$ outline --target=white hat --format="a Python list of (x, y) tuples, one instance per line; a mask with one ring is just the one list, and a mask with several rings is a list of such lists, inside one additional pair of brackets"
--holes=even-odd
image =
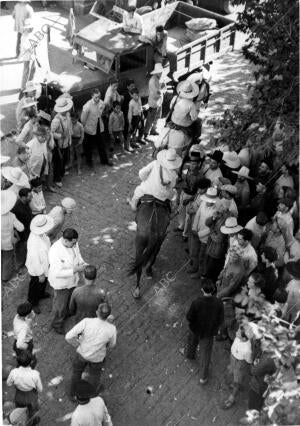
[(61, 113), (69, 111), (73, 106), (73, 102), (70, 98), (66, 97), (61, 97), (56, 100), (56, 103), (54, 107), (54, 111), (58, 113)]
[(188, 77), (187, 76), (187, 80), (193, 83), (201, 83), (203, 79), (203, 73), (201, 72), (197, 72), (192, 74)]
[(235, 151), (225, 151), (223, 155), (223, 162), (230, 168), (234, 169), (240, 167), (241, 163), (240, 159)]
[(253, 180), (253, 178), (249, 176), (249, 172), (250, 172), (249, 168), (245, 167), (247, 166), (242, 166), (240, 170), (238, 171), (234, 171), (231, 173), (237, 174), (237, 175), (248, 179)]
[(189, 99), (193, 99), (195, 97), (199, 94), (199, 89), (198, 85), (187, 80), (185, 80), (178, 83), (176, 90), (178, 94), (181, 98)]
[(217, 189), (213, 187), (211, 187), (207, 189), (206, 193), (201, 196), (200, 199), (203, 201), (210, 203), (216, 203), (217, 199)]
[(1, 193), (1, 215), (3, 215), (7, 213), (13, 208), (15, 204), (17, 199), (17, 195), (12, 191), (8, 189), (9, 190), (2, 190)]
[(3, 168), (2, 168), (1, 172), (4, 178), (10, 182), (18, 186), (23, 187), (30, 188), (30, 186), (28, 178), (24, 172), (18, 167), (12, 167), (8, 166)]
[(230, 217), (226, 219), (224, 226), (220, 226), (222, 227), (220, 229), (223, 234), (234, 234), (238, 232), (243, 229), (243, 227), (239, 225), (238, 226), (237, 219), (234, 217)]
[(0, 164), (3, 164), (10, 160), (10, 158), (11, 157), (7, 156), (0, 155)]
[(158, 74), (162, 73), (163, 71), (163, 67), (161, 63), (155, 63), (155, 67), (154, 67), (153, 71), (150, 72), (151, 75)]
[(30, 229), (33, 234), (37, 235), (41, 235), (46, 233), (51, 230), (54, 226), (55, 225), (54, 220), (53, 218), (48, 215), (47, 215), (40, 214), (35, 216), (32, 220), (30, 224)]
[(160, 151), (157, 155), (157, 161), (165, 168), (171, 170), (179, 168), (182, 163), (182, 160), (173, 148), (169, 148), (168, 150), (164, 150)]
[(69, 197), (65, 197), (67, 198), (62, 199), (61, 204), (65, 209), (70, 210), (74, 210), (76, 208), (76, 204), (75, 200)]
[(24, 425), (28, 424), (27, 413), (27, 407), (17, 407), (19, 408), (15, 408), (9, 415), (9, 420), (12, 425)]
[(33, 82), (35, 81), (28, 81), (26, 84), (25, 89), (23, 89), (24, 94), (25, 93), (30, 92), (37, 91), (37, 90), (39, 87), (39, 85), (35, 83)]
[(24, 99), (24, 104), (22, 105), (22, 109), (27, 108), (34, 106), (38, 105), (37, 104), (37, 102), (32, 98), (29, 97)]

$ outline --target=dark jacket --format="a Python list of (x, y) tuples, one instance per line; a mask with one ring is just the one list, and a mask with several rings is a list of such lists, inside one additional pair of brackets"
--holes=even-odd
[(33, 217), (31, 208), (30, 208), (29, 204), (24, 204), (19, 198), (12, 210), (16, 217), (24, 226), (24, 230), (23, 232), (19, 232), (20, 240), (23, 241), (27, 241), (30, 233), (30, 224)]
[(250, 388), (259, 395), (263, 395), (268, 386), (264, 379), (266, 375), (273, 375), (276, 371), (276, 366), (274, 360), (265, 354), (264, 353), (262, 357), (259, 362), (259, 363), (251, 368), (251, 373)]
[(191, 306), (186, 316), (186, 317), (189, 322), (189, 326), (192, 332), (199, 336), (200, 338), (211, 337), (217, 334), (218, 330), (224, 319), (224, 310), (222, 301), (214, 296), (202, 296), (192, 302)]

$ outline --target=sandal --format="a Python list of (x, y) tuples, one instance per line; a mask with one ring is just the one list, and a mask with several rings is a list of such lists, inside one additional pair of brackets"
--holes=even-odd
[(223, 409), (228, 409), (232, 407), (235, 403), (236, 402), (234, 397), (232, 396), (234, 395), (230, 395), (226, 401), (224, 403)]

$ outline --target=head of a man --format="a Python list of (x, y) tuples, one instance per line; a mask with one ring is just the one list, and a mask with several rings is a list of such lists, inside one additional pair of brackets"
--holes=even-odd
[(255, 220), (257, 224), (257, 225), (261, 226), (265, 226), (268, 222), (268, 218), (266, 214), (264, 213), (266, 212), (260, 211), (257, 215)]
[(111, 313), (111, 309), (110, 305), (106, 302), (99, 304), (96, 314), (97, 314), (97, 317), (103, 320), (106, 320), (109, 316)]
[(277, 259), (277, 255), (276, 251), (273, 247), (267, 246), (266, 246), (261, 256), (261, 259), (263, 263), (267, 264), (275, 262)]
[(94, 103), (98, 104), (101, 98), (101, 94), (99, 90), (98, 89), (94, 89), (94, 91), (92, 93), (92, 99)]
[(286, 197), (278, 201), (278, 211), (282, 213), (287, 213), (291, 209), (293, 205), (293, 201), (289, 198)]
[(215, 285), (211, 279), (205, 279), (203, 283), (202, 284), (202, 291), (204, 296), (212, 296), (215, 292)]
[(20, 161), (22, 162), (26, 162), (29, 158), (30, 157), (28, 149), (24, 146), (19, 146), (17, 150), (17, 155)]
[(26, 302), (19, 304), (17, 308), (17, 313), (19, 316), (20, 317), (25, 320), (30, 319), (34, 316), (34, 312), (31, 303), (27, 302)]
[(29, 204), (31, 202), (32, 198), (32, 193), (31, 189), (27, 188), (21, 188), (19, 191), (19, 197), (23, 204)]
[(264, 194), (266, 191), (266, 187), (262, 182), (258, 182), (256, 186), (256, 190), (257, 194)]
[(237, 239), (238, 243), (241, 248), (246, 248), (250, 243), (253, 235), (251, 230), (243, 228), (239, 233), (238, 232)]
[(132, 90), (132, 98), (137, 102), (139, 99), (139, 93), (138, 88), (137, 90), (136, 88)]
[(160, 41), (163, 39), (164, 35), (164, 30), (163, 26), (160, 25), (156, 27), (156, 38), (159, 42)]
[(211, 185), (211, 181), (209, 179), (205, 178), (201, 178), (197, 183), (198, 187), (198, 194), (203, 195), (205, 194), (207, 190)]
[(128, 91), (130, 92), (135, 88), (135, 84), (134, 80), (130, 79), (129, 78), (126, 82), (126, 86)]
[(32, 356), (30, 352), (26, 350), (23, 350), (17, 357), (17, 362), (18, 366), (26, 367), (30, 366), (30, 365), (32, 361)]
[(67, 248), (71, 248), (75, 246), (78, 240), (78, 234), (76, 230), (72, 228), (68, 228), (63, 231), (62, 240), (62, 244)]
[(113, 78), (111, 79), (110, 79), (109, 83), (111, 88), (113, 92), (116, 92), (118, 88), (118, 80), (114, 78)]
[(30, 180), (30, 182), (31, 188), (33, 192), (38, 193), (42, 192), (42, 180), (38, 177), (35, 178)]
[(134, 17), (134, 14), (136, 10), (136, 7), (134, 6), (129, 6), (128, 11), (129, 17), (132, 18)]
[(97, 270), (95, 266), (91, 265), (86, 265), (84, 269), (84, 276), (86, 281), (88, 282), (92, 282), (96, 279), (97, 275)]

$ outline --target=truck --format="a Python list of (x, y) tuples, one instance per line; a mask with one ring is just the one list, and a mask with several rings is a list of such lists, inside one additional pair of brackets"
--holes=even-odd
[[(56, 79), (56, 87), (59, 91), (71, 93), (76, 105), (80, 106), (90, 97), (92, 88), (97, 88), (104, 94), (111, 78), (115, 78), (119, 81), (120, 89), (125, 88), (125, 83), (128, 78), (134, 79), (142, 98), (146, 98), (148, 94), (148, 87), (146, 75), (146, 66), (151, 45), (142, 42), (139, 36), (122, 32), (122, 24), (99, 15), (97, 20), (82, 28), (75, 36), (74, 44), (77, 48), (77, 53), (67, 66), (67, 70), (62, 68), (62, 64), (56, 63), (56, 67), (61, 67), (61, 72)], [(167, 49), (176, 54), (177, 66), (176, 78), (180, 79), (185, 75), (212, 61), (217, 57), (234, 48), (235, 38), (235, 23), (226, 17), (184, 2), (178, 1), (142, 15), (145, 36), (155, 35), (155, 26), (162, 25), (168, 32)], [(193, 41), (187, 40), (185, 23), (193, 18), (206, 18), (215, 19), (217, 23), (217, 28), (207, 31)], [(120, 8), (116, 8), (116, 13), (121, 13)]]

